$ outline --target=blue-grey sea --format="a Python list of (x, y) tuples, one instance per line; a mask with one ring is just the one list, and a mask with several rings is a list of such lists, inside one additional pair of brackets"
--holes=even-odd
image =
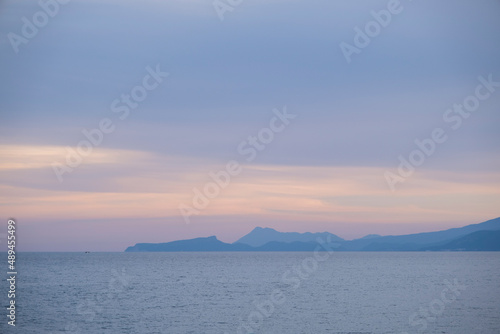
[(419, 252), (287, 253), (252, 253), (20, 253), (17, 258), (16, 307), (16, 327), (7, 325), (7, 266), (1, 265), (3, 278), (0, 288), (0, 298), (3, 311), (0, 333), (38, 334), (49, 333), (256, 333), (357, 333), (409, 333), (500, 334), (500, 252)]

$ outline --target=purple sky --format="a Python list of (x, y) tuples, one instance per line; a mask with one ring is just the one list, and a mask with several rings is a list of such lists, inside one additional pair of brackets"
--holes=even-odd
[(349, 239), (371, 234), (402, 234), (443, 229), (476, 223), (500, 216), (500, 131), (500, 46), (494, 33), (500, 31), (500, 1), (372, 1), (355, 4), (351, 1), (247, 0), (218, 16), (212, 1), (75, 1), (43, 9), (36, 1), (1, 1), (0, 7), (0, 220), (18, 219), (19, 251), (120, 251), (137, 242), (159, 242), (213, 235), (231, 243), (257, 226), (272, 227), (282, 231), (328, 231)]

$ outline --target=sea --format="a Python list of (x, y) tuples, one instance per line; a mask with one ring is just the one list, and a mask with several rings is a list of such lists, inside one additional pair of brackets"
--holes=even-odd
[(0, 284), (1, 319), (0, 333), (36, 334), (53, 333), (94, 333), (98, 334), (151, 333), (215, 333), (219, 334), (248, 333), (313, 333), (358, 334), (381, 333), (408, 334), (413, 333), (500, 334), (500, 252), (325, 252), (317, 253), (287, 252), (187, 252), (183, 253), (18, 253), (16, 261), (15, 308), (15, 326), (9, 325), (7, 266), (1, 265), (3, 278)]

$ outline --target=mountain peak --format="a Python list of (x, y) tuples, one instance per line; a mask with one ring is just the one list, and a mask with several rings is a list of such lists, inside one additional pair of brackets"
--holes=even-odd
[(255, 227), (252, 231), (252, 232), (255, 231), (277, 231), (273, 229), (274, 228), (264, 227)]
[(500, 217), (481, 223), (440, 231), (394, 236), (388, 236), (368, 235), (360, 239), (348, 241), (328, 232), (316, 233), (280, 232), (270, 228), (255, 227), (252, 231), (233, 244), (229, 244), (218, 240), (216, 236), (203, 237), (192, 239), (153, 244), (149, 243), (139, 243), (126, 249), (127, 252), (190, 252), (195, 251), (199, 252), (214, 251), (316, 251), (321, 239), (338, 245), (337, 251), (409, 251), (442, 250), (489, 251), (500, 251)]
[(248, 234), (244, 236), (234, 243), (246, 244), (255, 247), (259, 247), (271, 242), (280, 242), (284, 243), (301, 242), (315, 242), (318, 237), (324, 239), (329, 236), (331, 241), (343, 241), (343, 239), (337, 236), (327, 232), (319, 233), (314, 233), (308, 232), (304, 233), (292, 232), (280, 232), (268, 227), (256, 227)]

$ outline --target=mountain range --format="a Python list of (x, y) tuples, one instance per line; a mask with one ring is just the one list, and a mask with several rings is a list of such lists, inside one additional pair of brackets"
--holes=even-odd
[(500, 217), (485, 222), (441, 231), (393, 236), (368, 235), (362, 238), (353, 240), (345, 240), (329, 232), (316, 233), (280, 232), (270, 228), (257, 227), (248, 234), (233, 243), (225, 243), (219, 240), (215, 236), (175, 241), (164, 243), (139, 243), (126, 249), (125, 252), (178, 252), (237, 251), (325, 251), (328, 247), (319, 247), (323, 243), (329, 242), (329, 250), (344, 251), (500, 251)]

